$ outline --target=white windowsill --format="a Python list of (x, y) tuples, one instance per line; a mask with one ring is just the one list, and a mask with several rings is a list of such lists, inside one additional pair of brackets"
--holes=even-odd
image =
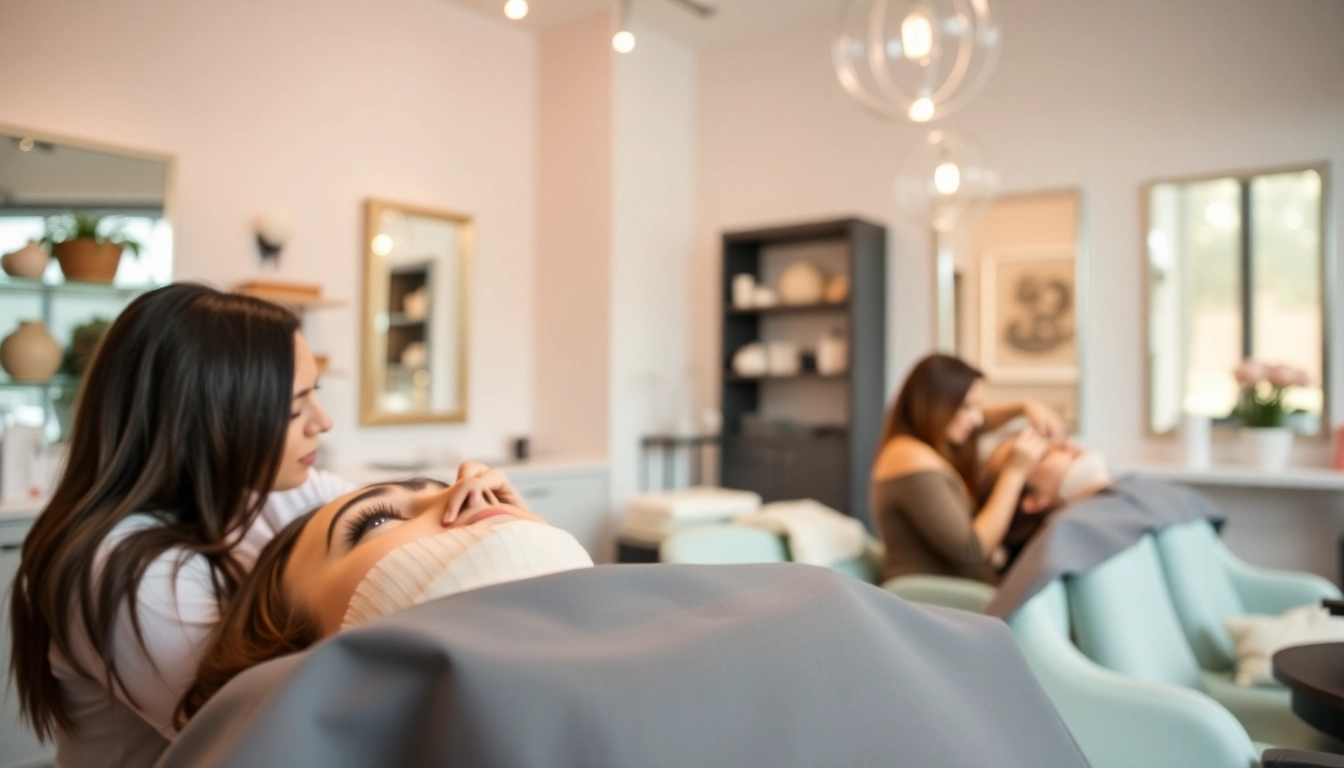
[(1281, 473), (1270, 473), (1250, 465), (1223, 465), (1202, 469), (1193, 469), (1177, 465), (1132, 465), (1123, 470), (1151, 479), (1207, 486), (1241, 487), (1338, 492), (1344, 492), (1344, 472), (1318, 468), (1290, 468)]

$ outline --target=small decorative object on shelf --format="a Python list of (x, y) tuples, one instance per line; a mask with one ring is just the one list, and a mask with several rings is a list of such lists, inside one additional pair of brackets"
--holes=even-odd
[(825, 294), (825, 299), (828, 303), (837, 304), (843, 303), (848, 300), (850, 291), (850, 283), (848, 275), (839, 275), (830, 279), (826, 285)]
[(6, 274), (14, 277), (31, 278), (36, 279), (42, 277), (48, 265), (49, 257), (46, 251), (41, 245), (39, 241), (30, 240), (27, 245), (0, 258), (0, 266)]
[(1241, 391), (1235, 415), (1247, 429), (1248, 439), (1257, 465), (1266, 471), (1281, 472), (1289, 465), (1294, 433), (1285, 423), (1288, 415), (1284, 402), (1286, 392), (1292, 386), (1307, 386), (1311, 380), (1306, 372), (1286, 365), (1267, 365), (1247, 359), (1233, 372)]
[(1211, 464), (1211, 434), (1212, 420), (1207, 416), (1187, 413), (1184, 417), (1182, 431), (1182, 435), (1186, 466), (1191, 469), (1208, 469)]
[(141, 244), (127, 236), (123, 230), (123, 223), (115, 217), (104, 216), (76, 211), (48, 218), (42, 242), (49, 244), (67, 280), (107, 283), (114, 281), (124, 249), (135, 255), (139, 255)]
[(778, 290), (781, 301), (787, 305), (807, 305), (821, 303), (825, 292), (825, 277), (815, 265), (805, 260), (799, 260), (787, 267), (780, 278)]
[(778, 305), (778, 296), (774, 289), (767, 286), (756, 286), (753, 292), (752, 303), (753, 308), (769, 308)]
[(765, 344), (756, 342), (744, 346), (735, 353), (732, 360), (734, 373), (743, 377), (757, 377), (766, 375), (769, 370), (769, 362)]
[(273, 209), (258, 216), (253, 222), (253, 226), (263, 269), (269, 264), (274, 269), (279, 270), (279, 259), (283, 248), (293, 233), (293, 217), (288, 211)]
[(405, 294), (402, 300), (403, 312), (408, 320), (419, 321), (423, 320), (429, 315), (429, 303), (428, 294), (424, 285)]
[(816, 365), (818, 373), (825, 375), (835, 375), (845, 372), (848, 367), (848, 342), (845, 335), (834, 329), (831, 333), (821, 339), (818, 345), (816, 355)]
[(41, 383), (49, 381), (62, 365), (62, 351), (60, 345), (47, 331), (42, 321), (21, 321), (19, 329), (0, 342), (0, 365), (15, 381), (29, 383)]
[(732, 299), (733, 306), (738, 309), (750, 309), (754, 304), (754, 297), (756, 286), (754, 276), (748, 273), (743, 273), (734, 276), (731, 283)]

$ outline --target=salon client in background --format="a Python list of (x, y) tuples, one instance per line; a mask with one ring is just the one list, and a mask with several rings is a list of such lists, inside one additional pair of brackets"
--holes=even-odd
[(57, 766), (151, 766), (175, 736), (173, 711), (196, 675), (198, 663), (226, 605), (265, 544), (290, 521), (353, 487), (334, 476), (312, 470), (320, 436), (332, 423), (316, 398), (318, 369), (293, 314), (267, 302), (191, 284), (174, 284), (137, 298), (112, 325), (95, 354), (79, 397), (65, 472), (26, 539), (12, 597), (13, 653), (10, 672), (18, 691), (22, 714), (42, 739), (55, 739)]
[[(929, 574), (964, 577), (993, 583), (997, 577), (991, 559), (1009, 530), (1027, 476), (1044, 455), (1050, 441), (1064, 437), (1062, 421), (1053, 411), (1033, 400), (992, 406), (984, 403), (986, 385), (982, 374), (958, 358), (933, 354), (920, 361), (910, 373), (887, 414), (881, 444), (872, 472), (872, 512), (886, 549), (883, 578), (888, 579), (905, 574)], [(977, 510), (972, 490), (978, 486), (978, 438), (983, 430), (993, 431), (1022, 415), (1029, 425), (1014, 441), (1010, 458), (983, 506)]]

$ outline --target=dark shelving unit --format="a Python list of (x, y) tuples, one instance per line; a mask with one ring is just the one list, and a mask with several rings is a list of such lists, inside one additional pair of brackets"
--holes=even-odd
[[(886, 228), (864, 220), (852, 218), (725, 234), (723, 238), (721, 396), (723, 419), (720, 458), (720, 483), (725, 487), (756, 491), (767, 501), (811, 498), (857, 518), (872, 530), (868, 506), (869, 472), (881, 430), (884, 402), (886, 330)], [(836, 244), (844, 253), (851, 287), (846, 302), (743, 309), (732, 307), (732, 277), (748, 272), (761, 282), (768, 259), (786, 258), (775, 247), (812, 244)], [(761, 340), (767, 323), (795, 322), (795, 316), (843, 316), (849, 351), (849, 370), (829, 376), (810, 371), (788, 376), (741, 377), (732, 372), (731, 359), (742, 346)], [(743, 429), (744, 419), (760, 412), (787, 389), (796, 398), (800, 387), (811, 387), (810, 398), (844, 399), (844, 420), (809, 432), (782, 428), (777, 432)]]

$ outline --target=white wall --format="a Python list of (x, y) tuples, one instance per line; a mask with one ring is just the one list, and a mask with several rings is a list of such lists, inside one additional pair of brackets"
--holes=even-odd
[(615, 56), (613, 100), (611, 314), (610, 491), (617, 504), (639, 489), (639, 437), (676, 430), (690, 415), (687, 408), (694, 380), (688, 358), (688, 265), (693, 243), (695, 60), (692, 51), (646, 25), (633, 24), (638, 44), (631, 54)]
[[(348, 0), (242, 0), (211, 4), (142, 0), (96, 3), (71, 0), (6, 0), (0, 11), (0, 122), (176, 155), (176, 277), (228, 285), (254, 275), (257, 265), (249, 220), (268, 207), (288, 207), (296, 216), (296, 235), (283, 256), (282, 278), (322, 282), (328, 295), (348, 301), (344, 309), (323, 311), (310, 321), (314, 346), (327, 349), (343, 376), (324, 381), (323, 398), (338, 425), (327, 440), (327, 462), (344, 466), (370, 459), (443, 459), (465, 455), (499, 456), (507, 437), (531, 431), (537, 82), (536, 42), (532, 35), (443, 0), (401, 0), (387, 4)], [(357, 403), (363, 200), (369, 196), (470, 213), (478, 224), (471, 340), (470, 422), (459, 426), (360, 428)]]
[[(945, 125), (978, 138), (1000, 174), (1004, 192), (1081, 187), (1090, 275), (1084, 298), (1092, 321), (1087, 328), (1084, 409), (1086, 437), (1122, 460), (1165, 454), (1168, 444), (1144, 438), (1140, 381), (1144, 352), (1142, 330), (1140, 186), (1148, 179), (1327, 159), (1344, 168), (1344, 48), (1337, 40), (1344, 23), (1344, 4), (1299, 0), (1270, 3), (1203, 0), (1085, 3), (1066, 0), (1002, 2), (1005, 45), (997, 73), (977, 100)], [(727, 228), (844, 213), (869, 215), (894, 225), (889, 301), (891, 340), (889, 390), (933, 343), (933, 274), (929, 244), (918, 228), (899, 221), (890, 189), (898, 160), (920, 131), (913, 126), (888, 124), (866, 114), (841, 92), (829, 60), (830, 25), (816, 24), (760, 41), (705, 53), (700, 68), (697, 297), (714, 297), (718, 278), (717, 234)], [(700, 360), (714, 357), (716, 323), (702, 321), (695, 334)], [(1344, 201), (1337, 194), (1332, 208), (1338, 220)]]
[(560, 454), (601, 457), (607, 455), (610, 346), (611, 191), (612, 79), (609, 17), (604, 13), (576, 20), (543, 32), (540, 43), (538, 233), (536, 265), (535, 320), (536, 347), (535, 428), (537, 455)]

